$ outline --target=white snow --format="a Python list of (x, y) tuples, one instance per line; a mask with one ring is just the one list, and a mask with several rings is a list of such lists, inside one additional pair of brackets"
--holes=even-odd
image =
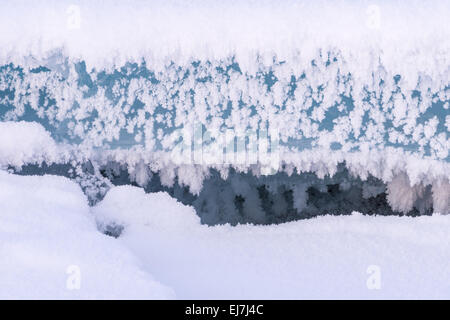
[[(449, 270), (450, 254), (450, 217), (437, 215), (417, 218), (403, 217), (370, 217), (355, 213), (350, 216), (329, 216), (277, 225), (264, 226), (240, 225), (233, 227), (227, 225), (210, 227), (199, 224), (199, 219), (192, 208), (181, 205), (164, 193), (147, 194), (141, 189), (129, 186), (112, 188), (104, 200), (93, 209), (94, 215), (103, 225), (114, 222), (126, 226), (118, 241), (124, 244), (143, 260), (148, 271), (175, 290), (178, 298), (201, 298), (205, 299), (226, 298), (268, 299), (295, 298), (450, 298), (450, 274)], [(381, 289), (368, 290), (367, 282), (370, 277), (367, 271), (372, 266), (379, 267), (381, 278)]]
[(20, 168), (23, 165), (33, 163), (40, 164), (44, 162), (51, 163), (61, 161), (67, 155), (62, 146), (58, 146), (51, 137), (49, 132), (45, 130), (41, 124), (34, 122), (28, 122), (24, 121), (16, 122), (9, 121), (7, 122), (0, 122), (0, 167), (6, 167), (9, 165)]
[[(61, 1), (49, 0), (37, 2), (26, 1), (5, 1), (0, 14), (0, 60), (22, 61), (31, 56), (37, 58), (44, 57), (50, 50), (63, 47), (70, 57), (86, 59), (90, 65), (119, 64), (127, 60), (138, 61), (142, 58), (162, 64), (168, 63), (174, 59), (187, 61), (191, 57), (220, 59), (233, 54), (240, 60), (244, 69), (251, 69), (255, 53), (261, 54), (261, 63), (270, 63), (274, 52), (282, 60), (296, 55), (295, 50), (301, 49), (301, 58), (310, 58), (316, 49), (322, 47), (345, 49), (347, 55), (371, 63), (369, 53), (357, 49), (374, 47), (383, 48), (383, 56), (388, 64), (398, 70), (417, 70), (428, 66), (429, 60), (422, 58), (434, 54), (443, 61), (448, 61), (442, 50), (448, 50), (448, 2), (440, 0), (428, 1), (338, 1), (282, 1), (203, 1), (128, 1), (124, 3), (113, 1), (94, 2), (90, 1)], [(409, 55), (409, 50), (420, 44), (421, 60)]]
[[(111, 187), (104, 201), (89, 209), (86, 198), (74, 183), (58, 177), (20, 177), (0, 172), (0, 297), (97, 298), (121, 297), (164, 298), (174, 297), (172, 290), (153, 280), (152, 276), (173, 288), (178, 298), (298, 298), (302, 297), (373, 298), (450, 298), (449, 216), (409, 217), (328, 216), (274, 226), (202, 226), (193, 208), (183, 206), (165, 194), (144, 194), (142, 190), (128, 186), (115, 187), (98, 173), (99, 165), (126, 166), (131, 180), (144, 187), (157, 172), (163, 186), (189, 186), (191, 194), (199, 194), (212, 167), (225, 178), (232, 167), (238, 172), (252, 172), (257, 178), (274, 171), (316, 173), (319, 178), (335, 173), (340, 162), (364, 181), (370, 174), (387, 184), (387, 199), (392, 208), (405, 213), (418, 204), (443, 214), (450, 212), (449, 112), (450, 90), (450, 2), (444, 0), (420, 1), (242, 1), (90, 1), (2, 1), (0, 17), (0, 169), (19, 169), (25, 164), (71, 164), (86, 193), (99, 194)], [(248, 200), (243, 204), (257, 222), (262, 217), (254, 187), (237, 179), (231, 185)], [(66, 289), (67, 269), (74, 270), (71, 266), (78, 266), (82, 274), (81, 290)], [(102, 229), (110, 223), (124, 225), (124, 234), (117, 240), (96, 231), (96, 221)], [(367, 290), (367, 270), (379, 270), (383, 277), (381, 290)], [(299, 210), (307, 205), (306, 184), (293, 187), (294, 206)], [(219, 210), (214, 193), (224, 193), (223, 200), (235, 197), (220, 188), (210, 188), (208, 210)], [(363, 198), (381, 193), (385, 186), (367, 184), (363, 189)], [(271, 135), (271, 154), (267, 154), (268, 139), (252, 143), (259, 129), (259, 137)], [(286, 212), (286, 202), (280, 197), (273, 207), (277, 213)], [(239, 154), (222, 154), (222, 141), (228, 142), (225, 150), (234, 150), (234, 137)], [(95, 174), (83, 173), (82, 164), (91, 163)], [(276, 80), (271, 87), (264, 78), (271, 73)], [(130, 62), (146, 68), (146, 72), (136, 72)], [(232, 210), (229, 202), (222, 204), (220, 210)], [(333, 143), (342, 145), (341, 150), (331, 150)]]
[[(350, 216), (324, 216), (313, 219), (268, 226), (239, 225), (235, 227), (227, 225), (209, 227), (201, 224), (193, 208), (182, 205), (165, 193), (145, 194), (142, 189), (130, 186), (114, 187), (98, 205), (89, 209), (85, 198), (77, 185), (65, 178), (52, 176), (17, 176), (0, 171), (0, 298), (52, 298), (61, 299), (84, 298), (157, 298), (204, 299), (227, 298), (233, 299), (294, 298), (414, 298), (429, 298), (448, 299), (450, 295), (450, 275), (448, 271), (450, 254), (450, 217), (437, 215), (416, 218), (369, 216), (354, 213)], [(125, 228), (117, 239), (103, 235), (98, 231), (94, 219), (102, 231), (108, 225), (121, 225)], [(67, 286), (74, 267), (79, 269), (81, 277), (80, 288), (69, 290)]]
[(125, 246), (112, 238), (98, 232), (95, 221), (90, 212), (86, 198), (77, 184), (65, 178), (53, 176), (18, 176), (0, 170), (0, 299), (169, 299), (175, 297), (172, 290), (156, 281), (143, 267), (142, 262), (130, 253)]
[[(38, 3), (30, 1), (5, 1), (0, 12), (0, 72), (0, 104), (6, 106), (2, 121), (17, 121), (27, 116), (46, 124), (51, 132), (80, 144), (80, 148), (62, 160), (48, 139), (27, 142), (33, 147), (20, 154), (10, 147), (22, 146), (11, 124), (4, 125), (0, 139), (9, 140), (9, 149), (0, 150), (0, 166), (47, 161), (69, 161), (77, 158), (125, 163), (138, 184), (145, 185), (152, 176), (150, 171), (159, 172), (168, 186), (176, 177), (194, 193), (198, 193), (209, 168), (214, 167), (224, 172), (229, 164), (241, 172), (251, 167), (241, 158), (266, 160), (253, 154), (222, 159), (220, 140), (231, 132), (241, 140), (244, 132), (268, 129), (277, 131), (281, 142), (291, 139), (299, 141), (292, 151), (280, 142), (278, 160), (303, 172), (310, 170), (322, 175), (332, 171), (338, 161), (346, 161), (357, 175), (368, 172), (388, 183), (398, 173), (391, 159), (401, 162), (412, 185), (448, 182), (450, 176), (449, 163), (448, 110), (450, 74), (450, 3), (444, 0), (422, 1), (282, 1), (149, 1), (105, 2), (45, 0)], [(193, 131), (204, 125), (209, 139), (215, 142), (201, 148), (202, 154), (177, 154), (175, 142), (181, 135), (189, 143)], [(151, 77), (133, 71), (133, 61), (153, 72)], [(277, 80), (270, 89), (263, 77), (270, 72)], [(120, 70), (122, 75), (102, 82), (98, 78)], [(105, 151), (114, 142), (132, 150)], [(425, 114), (438, 103), (444, 103), (430, 118)], [(303, 151), (304, 139), (310, 139), (312, 152)], [(332, 143), (342, 144), (341, 153), (330, 150)], [(337, 108), (339, 114), (326, 125), (333, 108)], [(86, 72), (80, 72), (79, 62), (86, 62)], [(46, 72), (30, 72), (37, 67), (47, 67)], [(353, 98), (352, 106), (347, 105), (342, 96)], [(124, 132), (131, 137), (125, 142), (120, 138)], [(46, 136), (42, 131), (30, 137)], [(35, 141), (44, 147), (36, 151)], [(369, 158), (373, 155), (379, 160), (376, 164)], [(239, 65), (239, 71), (229, 67), (233, 64)], [(141, 104), (137, 111), (133, 106), (136, 101)], [(257, 168), (257, 174), (265, 172), (265, 168)], [(370, 161), (370, 170), (364, 167)]]

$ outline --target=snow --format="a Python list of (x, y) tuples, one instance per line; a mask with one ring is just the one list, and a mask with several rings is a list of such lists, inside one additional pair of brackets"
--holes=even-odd
[[(141, 188), (129, 186), (114, 187), (97, 206), (89, 208), (85, 197), (78, 186), (66, 178), (51, 176), (19, 176), (0, 171), (0, 298), (43, 298), (70, 299), (119, 298), (240, 299), (359, 298), (366, 299), (401, 298), (428, 298), (448, 299), (450, 295), (450, 275), (448, 268), (450, 253), (450, 217), (442, 215), (411, 217), (364, 216), (355, 212), (349, 216), (323, 216), (318, 218), (269, 226), (240, 225), (233, 227), (226, 225), (210, 227), (201, 224), (193, 208), (183, 205), (165, 193), (146, 194)], [(68, 289), (68, 279), (78, 267), (81, 273), (80, 289)], [(108, 226), (123, 226), (118, 239), (101, 234), (99, 230), (106, 230)]]
[[(12, 58), (16, 61), (31, 56), (39, 58), (55, 48), (63, 47), (69, 56), (77, 58), (86, 58), (90, 65), (102, 66), (113, 63), (119, 64), (125, 61), (138, 61), (142, 58), (155, 61), (159, 64), (170, 63), (171, 58), (187, 61), (192, 56), (220, 59), (233, 54), (241, 61), (245, 70), (253, 67), (252, 55), (259, 52), (262, 63), (270, 63), (274, 51), (282, 59), (290, 58), (294, 49), (303, 48), (301, 57), (309, 58), (318, 47), (342, 47), (357, 60), (371, 58), (355, 49), (376, 46), (387, 50), (384, 57), (389, 66), (401, 71), (413, 58), (406, 53), (421, 40), (423, 55), (437, 54), (441, 60), (447, 59), (441, 50), (449, 48), (447, 38), (449, 31), (447, 24), (448, 1), (379, 1), (375, 4), (369, 1), (341, 1), (337, 2), (323, 1), (285, 1), (281, 3), (274, 1), (212, 1), (196, 0), (187, 2), (179, 1), (130, 1), (125, 4), (113, 1), (96, 2), (86, 1), (62, 1), (46, 0), (38, 4), (31, 1), (6, 1), (0, 17), (1, 42), (0, 61)], [(430, 62), (425, 59), (418, 59), (414, 65), (409, 65), (408, 69), (425, 67)], [(431, 42), (433, 52), (427, 52), (428, 46)], [(400, 59), (404, 54), (408, 61)], [(20, 34), (22, 39), (17, 39), (16, 34)], [(398, 41), (402, 41), (402, 46), (398, 47)]]
[(20, 168), (23, 165), (33, 163), (40, 164), (44, 162), (50, 163), (62, 160), (65, 153), (62, 147), (58, 147), (48, 132), (39, 123), (22, 121), (18, 122), (9, 122), (0, 122), (0, 167), (6, 167), (9, 165)]
[[(436, 215), (429, 217), (370, 217), (355, 213), (350, 216), (324, 216), (319, 218), (270, 226), (239, 225), (235, 227), (227, 225), (211, 227), (200, 225), (198, 217), (192, 208), (183, 206), (164, 193), (146, 194), (139, 188), (128, 186), (112, 188), (103, 201), (92, 210), (97, 220), (104, 224), (116, 223), (124, 226), (124, 231), (118, 239), (145, 261), (147, 269), (159, 279), (174, 288), (178, 298), (244, 298), (251, 299), (310, 298), (448, 298), (450, 294), (450, 275), (448, 271), (450, 252), (450, 217)], [(366, 285), (368, 277), (367, 270), (372, 265), (379, 266), (382, 276), (380, 290), (369, 290)]]
[[(279, 131), (283, 141), (289, 138), (312, 138), (314, 143), (325, 146), (337, 141), (348, 149), (359, 146), (350, 137), (363, 140), (373, 147), (383, 143), (386, 134), (390, 142), (406, 145), (420, 143), (419, 154), (430, 152), (436, 158), (444, 160), (448, 157), (449, 139), (436, 129), (444, 124), (449, 108), (440, 108), (439, 119), (423, 115), (436, 103), (448, 104), (450, 30), (447, 20), (450, 10), (448, 1), (381, 1), (375, 6), (368, 1), (352, 1), (328, 2), (324, 1), (244, 2), (194, 1), (187, 4), (174, 1), (129, 2), (125, 5), (120, 3), (80, 1), (76, 4), (66, 1), (43, 1), (38, 4), (27, 1), (6, 2), (0, 16), (0, 89), (12, 93), (0, 98), (0, 102), (14, 107), (5, 114), (5, 120), (14, 120), (27, 114), (27, 107), (54, 127), (93, 146), (119, 140), (123, 130), (132, 136), (130, 140), (150, 149), (170, 135), (159, 127), (163, 123), (168, 129), (189, 128), (194, 120), (207, 127), (213, 137), (220, 137), (224, 132), (223, 125), (243, 133), (248, 127), (255, 130), (267, 120)], [(327, 113), (334, 107), (339, 108), (340, 114), (331, 133), (318, 126), (328, 118)], [(129, 66), (134, 63), (147, 68), (146, 72), (138, 72)], [(355, 106), (347, 106), (341, 96), (352, 97)], [(132, 113), (135, 100), (142, 103), (140, 112)], [(250, 108), (240, 108), (241, 103), (256, 110), (256, 115), (251, 115)], [(270, 74), (274, 83), (270, 85), (264, 77)], [(411, 136), (405, 132), (423, 126)], [(71, 28), (73, 20), (79, 20), (79, 27)], [(365, 124), (364, 115), (370, 115), (369, 123)], [(46, 72), (35, 72), (39, 67), (46, 68)], [(232, 111), (223, 111), (229, 102)], [(47, 95), (42, 103), (42, 91)]]
[[(256, 176), (282, 170), (282, 164), (300, 172), (312, 171), (320, 175), (332, 173), (337, 163), (345, 161), (352, 172), (363, 177), (368, 173), (388, 183), (397, 175), (406, 174), (412, 187), (419, 185), (447, 184), (450, 177), (449, 101), (450, 93), (450, 26), (447, 22), (450, 10), (448, 1), (347, 1), (257, 1), (159, 1), (103, 2), (46, 0), (38, 3), (29, 1), (4, 1), (0, 18), (0, 167), (19, 166), (30, 163), (59, 163), (91, 161), (100, 166), (115, 161), (128, 166), (130, 176), (141, 186), (147, 185), (154, 173), (158, 173), (166, 186), (173, 185), (175, 178), (197, 195), (211, 167), (225, 173), (231, 167), (241, 172), (252, 171)], [(256, 136), (267, 137), (266, 131), (270, 132), (271, 152), (264, 150), (269, 144), (266, 138), (256, 141)], [(9, 124), (10, 121), (38, 122), (45, 128), (39, 130), (36, 124)], [(237, 154), (224, 154), (222, 149), (234, 150), (233, 140), (236, 136)], [(409, 208), (409, 204), (394, 204), (400, 209)]]
[[(126, 1), (17, 1), (2, 1), (0, 15), (0, 170), (19, 171), (26, 165), (70, 165), (69, 176), (79, 183), (85, 193), (72, 181), (55, 177), (18, 177), (0, 171), (0, 256), (0, 297), (30, 297), (87, 298), (130, 297), (171, 298), (175, 293), (178, 298), (385, 297), (449, 297), (448, 232), (450, 210), (450, 53), (450, 2), (445, 0), (419, 1), (282, 1)], [(288, 205), (281, 192), (292, 190), (294, 208), (300, 211), (308, 207), (307, 189), (314, 182), (289, 179), (294, 174), (313, 173), (320, 179), (332, 178), (342, 164), (357, 179), (364, 200), (386, 193), (390, 208), (405, 214), (414, 208), (421, 213), (434, 209), (433, 217), (409, 217), (330, 216), (280, 225), (262, 226), (243, 225), (204, 227), (192, 207), (185, 206), (163, 193), (149, 194), (130, 186), (115, 187), (100, 171), (127, 168), (129, 180), (145, 188), (156, 175), (164, 187), (186, 186), (198, 200), (194, 206), (212, 215), (240, 215), (233, 202), (237, 194), (243, 198), (242, 210), (258, 223), (266, 222), (257, 188), (263, 184), (271, 193), (274, 213), (284, 215)], [(383, 275), (382, 290), (367, 290), (365, 272), (380, 269)], [(81, 290), (66, 289), (66, 271), (74, 272), (82, 270)], [(123, 226), (119, 239), (103, 236), (96, 228), (105, 231)], [(86, 201), (108, 192), (105, 199), (92, 209)], [(340, 190), (351, 192), (353, 180), (337, 181)], [(290, 177), (265, 179), (275, 173), (285, 172)], [(225, 181), (211, 180), (214, 168)], [(315, 182), (318, 191), (328, 188), (324, 181)], [(345, 198), (329, 206), (342, 208)], [(254, 175), (242, 180), (239, 175), (248, 173)]]
[[(435, 213), (450, 213), (449, 189), (450, 173), (450, 163), (426, 157), (423, 158), (413, 153), (407, 153), (392, 147), (381, 149), (368, 149), (357, 152), (348, 152), (317, 147), (311, 150), (296, 151), (280, 148), (277, 157), (269, 157), (282, 159), (283, 166), (276, 166), (278, 172), (287, 172), (287, 178), (274, 180), (276, 185), (270, 186), (271, 182), (263, 179), (255, 183), (241, 179), (229, 185), (233, 190), (228, 199), (222, 189), (210, 185), (202, 196), (207, 203), (219, 198), (229, 202), (236, 193), (248, 200), (243, 204), (255, 212), (255, 219), (260, 210), (253, 205), (259, 201), (254, 194), (255, 188), (264, 184), (274, 189), (283, 184), (294, 191), (294, 205), (300, 212), (305, 206), (307, 188), (313, 181), (297, 181), (298, 185), (293, 185), (295, 179), (288, 180), (294, 170), (298, 173), (314, 173), (321, 179), (328, 175), (332, 177), (338, 170), (339, 164), (344, 163), (351, 175), (366, 180), (370, 175), (387, 184), (389, 205), (395, 210), (406, 213), (414, 207), (422, 211), (416, 202), (426, 200), (425, 208), (433, 206)], [(264, 178), (264, 168), (261, 164), (255, 165), (228, 163), (220, 165), (200, 164), (193, 163), (189, 164), (178, 163), (171, 152), (162, 151), (151, 153), (139, 148), (111, 150), (97, 149), (87, 149), (82, 145), (73, 145), (56, 142), (38, 122), (13, 121), (0, 122), (0, 166), (6, 170), (11, 166), (20, 171), (23, 165), (34, 164), (70, 163), (75, 169), (71, 177), (76, 179), (88, 195), (104, 194), (112, 183), (99, 174), (99, 166), (115, 171), (118, 165), (126, 164), (130, 180), (141, 186), (147, 186), (156, 172), (160, 176), (162, 185), (172, 187), (176, 181), (181, 186), (189, 186), (189, 192), (194, 195), (199, 195), (203, 191), (205, 179), (212, 177), (211, 168), (218, 169), (223, 179), (228, 178), (231, 166), (238, 172), (249, 172), (259, 179)], [(93, 176), (81, 168), (87, 161), (94, 166)], [(376, 196), (377, 191), (364, 189), (364, 197)], [(217, 204), (211, 203), (210, 211), (217, 211)], [(432, 195), (424, 193), (428, 186), (432, 187)]]
[[(122, 244), (112, 238), (99, 233), (87, 203), (86, 198), (77, 184), (65, 178), (53, 176), (19, 176), (0, 171), (0, 257), (0, 299), (166, 299), (175, 298), (172, 289), (159, 283), (143, 268), (142, 262), (138, 259)], [(79, 283), (75, 277), (80, 274)]]

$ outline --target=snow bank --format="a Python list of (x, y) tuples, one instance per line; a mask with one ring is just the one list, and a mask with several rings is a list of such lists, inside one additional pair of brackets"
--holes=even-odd
[(142, 269), (142, 263), (121, 244), (97, 231), (96, 224), (89, 211), (86, 199), (78, 186), (65, 178), (53, 176), (33, 177), (21, 177), (0, 171), (0, 257), (0, 299), (131, 299), (135, 298), (156, 299), (174, 298), (173, 290), (157, 282), (146, 272)]
[[(437, 215), (416, 218), (400, 217), (370, 217), (355, 213), (350, 216), (329, 216), (277, 225), (264, 226), (240, 225), (233, 227), (226, 225), (210, 227), (201, 224), (193, 208), (182, 205), (165, 193), (147, 194), (140, 188), (129, 186), (114, 187), (99, 204), (90, 211), (79, 187), (65, 178), (52, 176), (17, 176), (0, 171), (0, 298), (53, 298), (61, 299), (84, 298), (174, 298), (173, 290), (156, 282), (150, 274), (173, 289), (179, 298), (191, 299), (238, 298), (257, 299), (280, 298), (429, 298), (448, 299), (450, 295), (450, 275), (448, 271), (450, 217)], [(103, 231), (121, 230), (117, 239), (103, 235), (95, 227)]]
[(14, 166), (19, 168), (25, 164), (40, 164), (44, 162), (49, 163), (58, 162), (62, 161), (67, 154), (62, 146), (58, 146), (51, 137), (49, 132), (44, 129), (41, 124), (34, 122), (29, 122), (22, 121), (18, 122), (0, 122), (0, 167)]
[[(235, 55), (245, 70), (250, 69), (256, 54), (260, 54), (267, 64), (275, 53), (282, 61), (291, 58), (301, 51), (301, 58), (310, 59), (318, 48), (340, 48), (357, 59), (365, 60), (371, 56), (365, 49), (372, 47), (383, 48), (383, 56), (388, 68), (416, 70), (429, 66), (427, 59), (420, 59), (409, 65), (415, 56), (409, 56), (411, 48), (420, 48), (420, 57), (436, 56), (448, 63), (445, 53), (448, 48), (449, 28), (447, 22), (449, 6), (447, 1), (379, 1), (374, 4), (369, 1), (316, 1), (312, 3), (308, 1), (226, 1), (135, 1), (121, 2), (61, 1), (48, 0), (37, 3), (32, 1), (6, 1), (0, 14), (0, 60), (20, 64), (25, 60), (45, 58), (48, 53), (56, 48), (63, 48), (69, 57), (87, 60), (89, 66), (101, 67), (126, 61), (139, 61), (143, 58), (160, 65), (176, 60), (187, 61), (192, 57), (220, 60), (231, 55)], [(408, 56), (407, 61), (401, 59)]]
[(102, 202), (92, 209), (100, 225), (117, 224), (123, 225), (124, 229), (117, 241), (126, 246), (142, 259), (147, 270), (175, 289), (178, 298), (191, 299), (239, 298), (248, 299), (350, 298), (375, 299), (391, 298), (410, 299), (427, 298), (448, 299), (450, 295), (450, 276), (448, 269), (450, 250), (450, 217), (437, 215), (417, 218), (399, 217), (370, 217), (355, 213), (350, 216), (329, 216), (277, 225), (263, 226), (241, 225), (234, 227), (228, 225), (209, 227), (202, 225), (192, 208), (183, 206), (163, 193), (146, 194), (139, 188), (128, 186), (112, 188)]

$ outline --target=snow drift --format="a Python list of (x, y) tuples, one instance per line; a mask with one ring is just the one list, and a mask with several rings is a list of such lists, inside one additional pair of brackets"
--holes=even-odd
[[(0, 170), (0, 297), (8, 299), (27, 298), (36, 299), (155, 298), (206, 299), (299, 299), (303, 298), (412, 299), (448, 299), (450, 294), (450, 274), (448, 270), (450, 217), (437, 215), (417, 217), (369, 217), (355, 212), (348, 216), (324, 216), (307, 220), (268, 226), (239, 225), (235, 227), (228, 225), (210, 227), (201, 224), (193, 208), (183, 205), (165, 193), (146, 193), (140, 188), (129, 186), (113, 187), (103, 200), (93, 207), (89, 207), (87, 199), (75, 183), (63, 177), (47, 176), (35, 177), (11, 175)], [(102, 234), (121, 229), (117, 239)], [(80, 282), (70, 282), (75, 270), (79, 270)]]
[[(174, 297), (173, 290), (155, 281), (151, 275), (144, 270), (142, 264), (126, 247), (99, 233), (86, 200), (78, 185), (68, 179), (54, 176), (34, 177), (20, 177), (0, 171), (0, 266), (0, 299), (169, 299)], [(79, 275), (79, 281), (71, 282), (71, 275)]]

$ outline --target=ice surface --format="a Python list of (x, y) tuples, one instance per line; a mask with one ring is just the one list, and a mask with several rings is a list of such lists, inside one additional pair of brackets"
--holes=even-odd
[[(253, 172), (255, 176), (280, 171), (314, 172), (321, 176), (334, 173), (338, 163), (345, 162), (349, 170), (363, 178), (370, 174), (386, 183), (405, 173), (411, 188), (433, 186), (438, 211), (448, 210), (449, 157), (450, 29), (447, 19), (450, 14), (449, 1), (430, 1), (381, 1), (374, 5), (370, 2), (286, 1), (282, 3), (271, 1), (194, 1), (190, 2), (166, 1), (103, 2), (23, 1), (5, 2), (0, 17), (0, 118), (2, 122), (21, 121), (40, 123), (48, 133), (39, 143), (43, 148), (33, 148), (22, 155), (12, 149), (0, 150), (0, 166), (5, 167), (31, 163), (79, 163), (91, 161), (95, 167), (113, 162), (126, 165), (130, 176), (141, 186), (145, 186), (156, 172), (164, 185), (170, 186), (176, 181), (189, 187), (191, 193), (199, 194), (212, 167), (226, 176), (230, 167), (240, 172)], [(416, 189), (405, 203), (397, 202), (393, 191), (390, 201), (395, 208), (405, 212), (419, 193)], [(5, 149), (5, 140), (15, 147), (17, 134), (0, 136), (0, 146)], [(7, 124), (2, 131), (18, 130), (17, 125)], [(303, 206), (300, 193), (296, 206)], [(48, 140), (49, 133), (58, 147)], [(225, 153), (236, 148), (236, 154)]]
[[(0, 257), (0, 299), (134, 299), (167, 299), (175, 297), (172, 289), (160, 284), (144, 269), (141, 261), (129, 252), (127, 248), (113, 239), (98, 232), (85, 197), (77, 184), (65, 178), (53, 176), (35, 177), (31, 176), (23, 177), (0, 171)], [(76, 281), (71, 279), (79, 273), (80, 277), (79, 290)]]

